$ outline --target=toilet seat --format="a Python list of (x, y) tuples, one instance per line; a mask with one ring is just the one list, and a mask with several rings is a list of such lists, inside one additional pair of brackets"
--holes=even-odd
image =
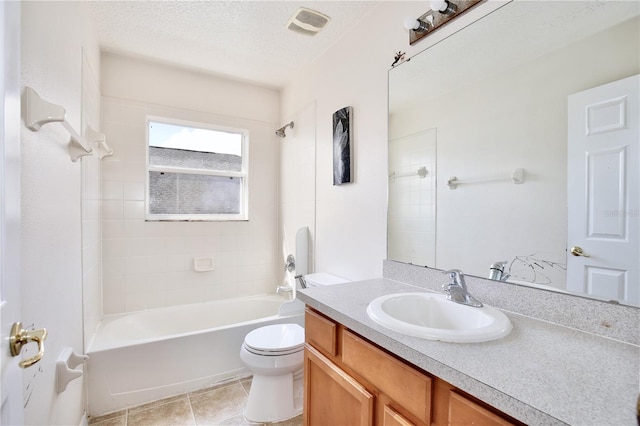
[(297, 324), (276, 324), (259, 328), (250, 332), (245, 336), (244, 345), (245, 349), (250, 352), (258, 355), (269, 356), (278, 356), (292, 354), (303, 350), (304, 342), (304, 329)]

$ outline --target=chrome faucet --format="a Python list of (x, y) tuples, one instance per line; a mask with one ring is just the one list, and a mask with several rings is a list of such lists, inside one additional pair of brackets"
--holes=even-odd
[(300, 284), (302, 289), (306, 289), (307, 288), (307, 284), (305, 279), (303, 275), (296, 275), (295, 278), (295, 280), (299, 280)]
[(504, 274), (504, 268), (508, 261), (503, 261), (494, 263), (490, 266), (489, 279), (493, 280), (502, 281), (506, 281), (510, 276), (510, 274)]
[(452, 301), (458, 303), (474, 307), (481, 307), (484, 305), (468, 293), (467, 287), (465, 281), (463, 272), (459, 270), (456, 269), (443, 272), (450, 275), (451, 282), (442, 286), (443, 290), (448, 294), (447, 299)]

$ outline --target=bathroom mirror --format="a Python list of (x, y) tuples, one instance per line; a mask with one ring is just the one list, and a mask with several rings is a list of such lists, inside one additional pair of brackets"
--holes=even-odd
[[(566, 235), (577, 222), (568, 215), (568, 194), (576, 191), (567, 171), (568, 100), (570, 95), (640, 74), (640, 3), (620, 1), (595, 2), (591, 1), (541, 2), (515, 0), (392, 69), (389, 74), (389, 168), (388, 259), (441, 269), (459, 268), (467, 274), (488, 278), (492, 264), (503, 261), (508, 281), (551, 290), (581, 293), (580, 288), (567, 287), (568, 250), (572, 245)], [(637, 247), (639, 214), (636, 187), (635, 200), (623, 208), (604, 212), (626, 226)], [(621, 303), (636, 305), (639, 284), (636, 277), (627, 284), (635, 295), (631, 299), (617, 298)], [(582, 294), (607, 300), (615, 298), (591, 289)], [(628, 168), (637, 175), (639, 156), (636, 151)], [(631, 275), (638, 274), (637, 258)]]

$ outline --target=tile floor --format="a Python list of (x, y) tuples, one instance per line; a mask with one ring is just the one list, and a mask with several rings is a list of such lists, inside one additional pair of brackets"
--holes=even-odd
[[(169, 398), (98, 417), (89, 419), (89, 426), (144, 426), (181, 425), (258, 425), (255, 423), (247, 422), (243, 417), (242, 413), (248, 398), (248, 394), (251, 384), (251, 377), (225, 382), (215, 386), (187, 394)], [(269, 423), (269, 425), (288, 426), (302, 426), (302, 414), (294, 419), (277, 423)]]

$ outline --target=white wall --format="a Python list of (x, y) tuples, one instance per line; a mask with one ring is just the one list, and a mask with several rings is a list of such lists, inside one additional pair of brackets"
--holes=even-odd
[[(428, 10), (428, 2), (383, 2), (354, 26), (353, 30), (311, 65), (297, 73), (282, 91), (281, 117), (287, 117), (314, 99), (317, 107), (316, 176), (316, 213), (315, 270), (335, 273), (350, 279), (364, 279), (382, 276), (382, 260), (386, 258), (387, 154), (387, 105), (388, 71), (397, 51), (406, 51), (408, 58), (465, 24), (477, 18), (488, 6), (480, 6), (413, 47), (409, 46), (409, 36), (403, 25), (404, 16), (419, 16)], [(332, 186), (332, 113), (348, 105), (353, 107), (354, 148), (355, 183), (338, 186)]]
[[(282, 141), (273, 134), (279, 123), (279, 93), (275, 90), (234, 82), (195, 72), (105, 53), (102, 59), (102, 128), (116, 154), (103, 160), (103, 281), (104, 313), (108, 314), (240, 296), (274, 292), (280, 276), (281, 257), (278, 253), (278, 213), (279, 145)], [(148, 115), (248, 129), (250, 133), (249, 152), (249, 222), (144, 222), (146, 119)], [(193, 272), (193, 257), (213, 257), (216, 270), (209, 272)]]
[[(296, 274), (306, 274), (314, 271), (314, 263), (313, 242), (316, 238), (315, 227), (315, 157), (316, 135), (316, 107), (315, 102), (310, 102), (299, 111), (281, 120), (282, 124), (294, 121), (294, 128), (286, 130), (287, 137), (282, 139), (280, 143), (281, 162), (280, 173), (280, 224), (282, 248), (282, 266), (285, 262), (286, 256), (293, 253), (296, 258)], [(309, 229), (306, 260), (299, 258), (296, 243), (296, 234), (303, 226)], [(301, 268), (305, 261), (307, 265), (306, 272)]]
[[(25, 385), (25, 423), (30, 424), (79, 424), (84, 408), (84, 388), (82, 380), (74, 380), (61, 395), (56, 392), (55, 362), (64, 347), (71, 346), (78, 354), (83, 352), (82, 307), (81, 162), (71, 163), (68, 151), (68, 134), (59, 123), (46, 124), (38, 133), (22, 128), (22, 173), (22, 273), (23, 323), (28, 326), (46, 327), (49, 333), (45, 346), (46, 351), (43, 360), (35, 366), (24, 371)], [(81, 125), (82, 49), (94, 69), (99, 69), (99, 53), (96, 38), (91, 28), (91, 19), (87, 4), (79, 2), (22, 2), (22, 20), (21, 73), (22, 85), (32, 86), (43, 98), (66, 108), (68, 121), (79, 133)]]

